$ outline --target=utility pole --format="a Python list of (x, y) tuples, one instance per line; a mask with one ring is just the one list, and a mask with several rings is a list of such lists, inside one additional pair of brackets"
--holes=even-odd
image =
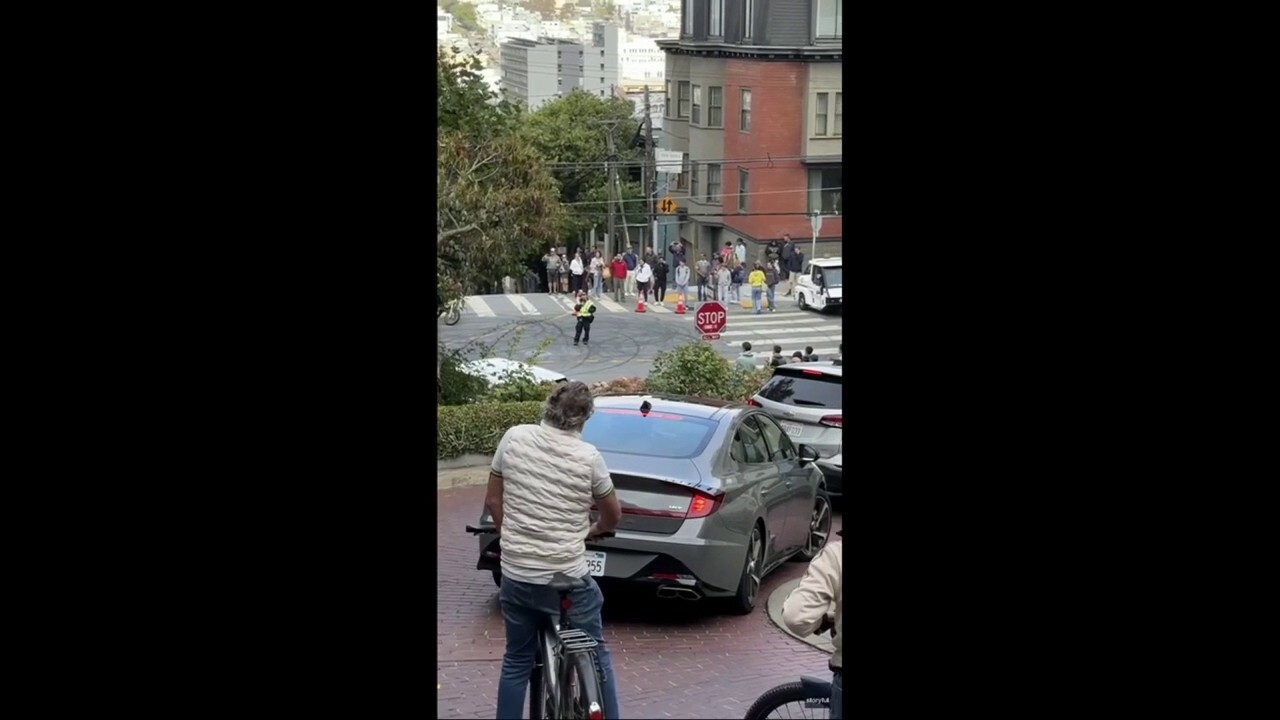
[(642, 186), (646, 199), (650, 230), (650, 239), (649, 244), (656, 256), (660, 253), (657, 241), (656, 194), (657, 188), (656, 153), (654, 145), (649, 85), (645, 85), (644, 94), (644, 123), (646, 123), (646, 159), (643, 167), (647, 170), (647, 181)]
[(606, 126), (606, 145), (607, 153), (606, 162), (607, 178), (606, 182), (608, 195), (607, 210), (607, 236), (605, 244), (605, 256), (611, 259), (618, 250), (614, 246), (616, 235), (614, 208), (617, 197), (616, 189), (617, 185), (617, 168), (616, 164), (617, 156), (616, 132), (617, 126), (617, 121), (605, 120), (600, 122)]

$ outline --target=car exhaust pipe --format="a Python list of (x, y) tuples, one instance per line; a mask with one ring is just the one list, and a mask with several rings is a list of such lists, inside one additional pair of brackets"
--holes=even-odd
[(699, 600), (702, 596), (695, 590), (690, 588), (665, 585), (661, 585), (657, 591), (657, 598), (670, 599), (676, 598), (689, 601), (694, 601)]

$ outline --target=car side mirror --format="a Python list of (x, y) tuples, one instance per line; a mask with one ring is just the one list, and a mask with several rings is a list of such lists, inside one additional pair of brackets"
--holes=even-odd
[(798, 448), (798, 458), (802, 464), (816, 461), (821, 458), (818, 453), (812, 448), (804, 444), (800, 444)]

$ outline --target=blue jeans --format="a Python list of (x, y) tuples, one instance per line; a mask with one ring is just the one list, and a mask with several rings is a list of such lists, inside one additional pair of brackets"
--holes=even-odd
[(842, 673), (833, 673), (832, 694), (829, 718), (832, 720), (842, 720)]
[[(559, 595), (547, 586), (524, 583), (503, 577), (500, 590), (500, 602), (505, 621), (507, 640), (498, 691), (497, 718), (501, 720), (524, 718), (528, 685), (536, 660), (539, 630), (544, 622), (554, 622), (559, 613)], [(573, 605), (569, 612), (570, 621), (574, 627), (583, 631), (600, 643), (597, 653), (604, 676), (603, 695), (605, 718), (620, 718), (616, 681), (608, 648), (603, 639), (601, 612), (604, 597), (595, 581), (588, 576), (588, 586), (569, 595)]]
[(772, 310), (776, 308), (775, 299), (775, 286), (767, 286), (768, 307)]
[(760, 288), (753, 287), (751, 291), (751, 296), (755, 314), (760, 314), (761, 312), (762, 289)]
[(594, 280), (593, 287), (594, 293), (597, 298), (601, 297), (603, 293), (603, 280), (601, 274), (597, 274), (593, 276)]

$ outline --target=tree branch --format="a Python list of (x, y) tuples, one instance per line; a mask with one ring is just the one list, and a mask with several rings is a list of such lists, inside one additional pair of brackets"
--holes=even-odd
[(455, 235), (475, 230), (479, 230), (478, 226), (473, 223), (461, 228), (459, 228), (443, 232), (438, 234), (437, 242), (438, 246), (445, 240)]

